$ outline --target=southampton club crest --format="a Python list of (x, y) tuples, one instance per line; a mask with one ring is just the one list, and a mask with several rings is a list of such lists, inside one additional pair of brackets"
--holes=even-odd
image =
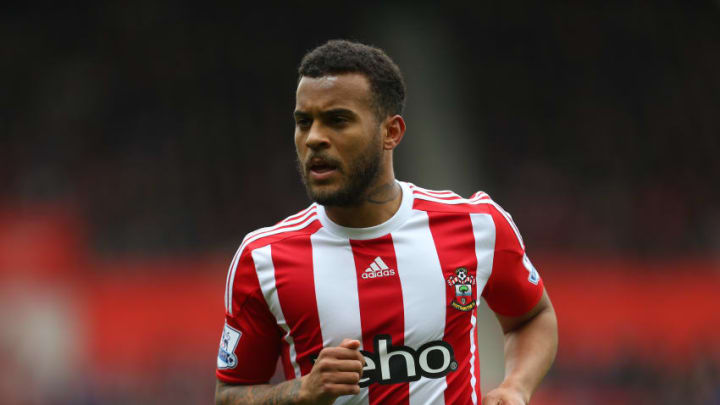
[(455, 297), (451, 303), (452, 307), (461, 311), (469, 311), (476, 307), (476, 303), (474, 299), (473, 289), (476, 284), (476, 279), (471, 275), (469, 275), (466, 268), (460, 267), (455, 270), (455, 275), (448, 276), (447, 282), (450, 287), (454, 287), (455, 291)]

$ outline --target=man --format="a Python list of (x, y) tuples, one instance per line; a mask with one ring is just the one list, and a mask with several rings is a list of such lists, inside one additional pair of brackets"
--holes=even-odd
[[(466, 200), (449, 191), (431, 191), (394, 179), (393, 152), (404, 136), (405, 123), (401, 115), (406, 91), (399, 69), (382, 50), (347, 41), (331, 41), (309, 52), (300, 63), (295, 112), (295, 140), (300, 174), (314, 205), (274, 225), (247, 234), (229, 267), (226, 294), (226, 321), (218, 357), (216, 404), (442, 404), (525, 405), (554, 360), (557, 344), (556, 317), (541, 280), (526, 255), (522, 239), (510, 216), (481, 191)], [(501, 386), (482, 397), (480, 392), (476, 321), (477, 304), (481, 294), (496, 313), (505, 334), (506, 377)], [(276, 385), (267, 384), (280, 357), (287, 381)]]

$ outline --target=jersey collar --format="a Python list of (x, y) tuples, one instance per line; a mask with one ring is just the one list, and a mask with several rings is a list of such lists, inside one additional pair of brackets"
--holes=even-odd
[(392, 232), (402, 225), (409, 217), (411, 213), (413, 204), (413, 194), (408, 184), (398, 180), (402, 190), (402, 200), (399, 208), (393, 216), (383, 223), (371, 227), (363, 228), (354, 228), (342, 226), (332, 221), (327, 215), (324, 206), (318, 204), (318, 216), (323, 226), (334, 234), (345, 238), (363, 240), (378, 238)]

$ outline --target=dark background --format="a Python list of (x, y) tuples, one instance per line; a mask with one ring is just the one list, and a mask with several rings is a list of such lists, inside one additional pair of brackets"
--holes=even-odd
[[(441, 130), (428, 136), (452, 139), (475, 148), (461, 164), (462, 173), (450, 173), (442, 184), (432, 184), (416, 175), (423, 158), (398, 150), (398, 177), (427, 187), (484, 189), (514, 214), (530, 244), (542, 249), (616, 252), (641, 256), (703, 254), (718, 251), (720, 215), (717, 153), (720, 148), (720, 67), (718, 7), (711, 2), (661, 2), (654, 4), (530, 6), (508, 4), (452, 6), (439, 9), (422, 6), (339, 9), (328, 4), (315, 7), (185, 7), (169, 2), (130, 2), (73, 9), (59, 6), (15, 8), (1, 13), (2, 82), (0, 199), (14, 201), (64, 201), (76, 207), (89, 221), (95, 247), (104, 254), (149, 253), (229, 248), (249, 229), (268, 224), (308, 204), (294, 170), (292, 115), (297, 62), (306, 51), (330, 38), (355, 38), (393, 51), (408, 80), (408, 143), (414, 142), (414, 129), (428, 124), (434, 117), (413, 115), (424, 87), (442, 87), (449, 76), (462, 88), (450, 100), (466, 130), (458, 134)], [(425, 46), (420, 63), (403, 63), (404, 47)], [(384, 36), (387, 22), (411, 39)], [(411, 38), (426, 29), (439, 34)]]
[[(298, 62), (305, 52), (331, 38), (355, 39), (384, 48), (404, 71), (409, 91), (405, 117), (409, 130), (395, 157), (397, 178), (429, 188), (452, 189), (466, 195), (483, 189), (514, 215), (532, 255), (555, 258), (580, 257), (591, 262), (610, 257), (625, 263), (686, 263), (663, 271), (670, 274), (696, 268), (689, 261), (718, 274), (720, 258), (720, 113), (720, 3), (709, 1), (679, 1), (546, 4), (536, 5), (513, 2), (445, 4), (441, 7), (412, 3), (365, 3), (348, 6), (335, 3), (183, 5), (172, 2), (127, 1), (73, 6), (31, 3), (2, 6), (0, 14), (0, 203), (7, 230), (14, 217), (58, 211), (74, 219), (72, 228), (88, 246), (89, 262), (113, 263), (128, 260), (172, 260), (216, 255), (228, 260), (246, 232), (274, 223), (309, 204), (295, 170), (292, 114)], [(630, 367), (617, 363), (590, 374), (582, 384), (562, 374), (562, 364), (551, 381), (567, 381), (567, 389), (600, 380), (614, 388), (661, 386), (668, 378), (657, 365)], [(659, 397), (685, 394), (691, 403), (720, 403), (708, 380), (717, 382), (717, 366), (701, 366), (702, 383), (682, 381)], [(142, 403), (130, 387), (121, 400), (90, 387), (80, 390), (87, 403)], [(113, 277), (142, 271), (132, 266), (86, 265), (86, 274)], [(207, 268), (178, 265), (171, 273), (207, 273)], [(14, 279), (26, 269), (9, 265), (4, 268), (5, 280)], [(633, 273), (652, 272), (653, 266), (625, 266)], [(43, 246), (34, 246), (22, 256), (43, 255)], [(67, 392), (57, 403), (79, 403)], [(205, 380), (194, 393), (204, 399)], [(167, 398), (145, 392), (143, 398)], [(592, 393), (581, 403), (594, 404)], [(223, 267), (213, 273), (222, 280)], [(581, 265), (573, 271), (591, 272)]]

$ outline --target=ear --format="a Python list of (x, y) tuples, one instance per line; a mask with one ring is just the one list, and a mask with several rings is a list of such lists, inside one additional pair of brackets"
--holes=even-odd
[(404, 135), (406, 128), (404, 120), (401, 115), (393, 115), (395, 116), (388, 117), (383, 124), (383, 150), (393, 150), (399, 145)]

